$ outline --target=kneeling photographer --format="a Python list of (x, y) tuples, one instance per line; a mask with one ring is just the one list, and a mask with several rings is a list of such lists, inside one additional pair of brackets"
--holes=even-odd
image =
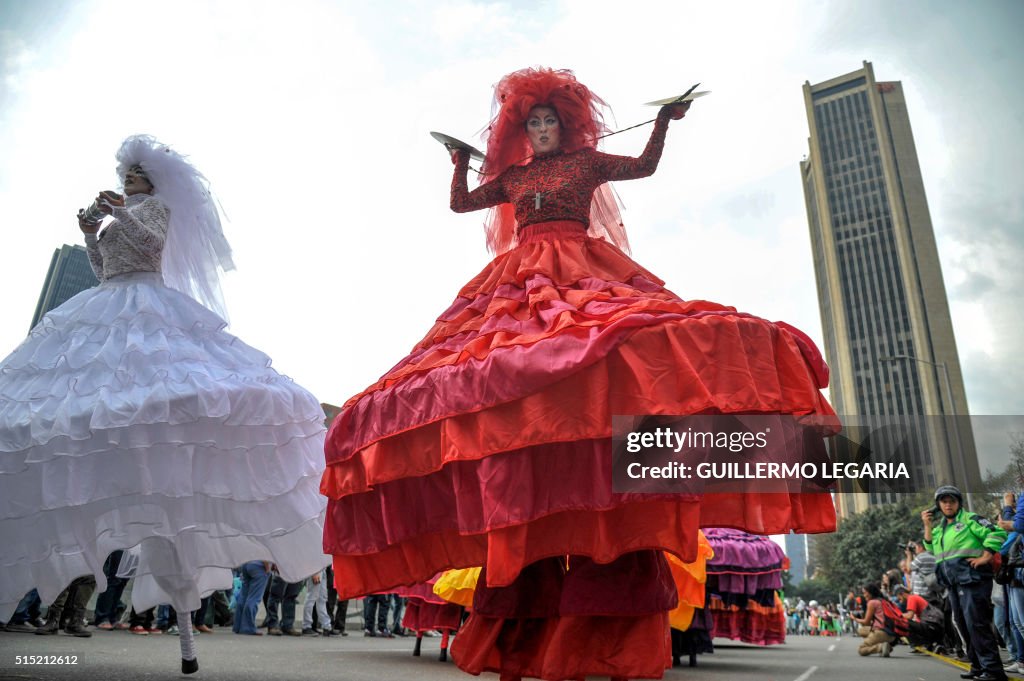
[(930, 650), (942, 644), (944, 637), (944, 614), (940, 608), (930, 603), (923, 597), (917, 594), (910, 593), (906, 587), (900, 586), (895, 588), (895, 595), (908, 621), (909, 632), (907, 637), (910, 647), (920, 646)]

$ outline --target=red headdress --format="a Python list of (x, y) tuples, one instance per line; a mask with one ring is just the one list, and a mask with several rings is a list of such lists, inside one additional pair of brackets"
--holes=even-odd
[[(609, 132), (602, 111), (606, 103), (578, 81), (570, 70), (558, 70), (540, 67), (523, 69), (507, 75), (496, 85), (491, 122), (483, 136), (486, 143), (486, 153), (481, 182), (490, 182), (510, 166), (527, 162), (533, 154), (526, 131), (525, 123), (531, 109), (536, 106), (549, 106), (558, 113), (561, 131), (561, 150), (568, 153), (584, 148), (596, 148), (599, 136)], [(589, 234), (609, 241), (628, 253), (629, 249), (617, 202), (609, 184), (604, 184), (595, 191), (591, 204)], [(499, 254), (515, 246), (518, 227), (511, 204), (502, 204), (491, 210), (486, 221), (487, 245), (492, 252)]]

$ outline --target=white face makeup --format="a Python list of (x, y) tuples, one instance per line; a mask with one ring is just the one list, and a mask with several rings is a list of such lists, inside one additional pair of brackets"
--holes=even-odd
[(126, 196), (142, 193), (151, 194), (153, 190), (152, 184), (138, 171), (133, 168), (126, 172), (124, 180), (124, 192)]
[(526, 128), (529, 140), (535, 154), (545, 153), (557, 150), (560, 145), (560, 122), (554, 109), (546, 106), (538, 106), (531, 109), (526, 122)]

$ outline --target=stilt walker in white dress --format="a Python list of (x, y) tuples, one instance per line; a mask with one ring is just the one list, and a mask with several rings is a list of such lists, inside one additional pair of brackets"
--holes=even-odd
[(100, 286), (82, 292), (46, 315), (17, 349), (0, 363), (0, 620), (7, 620), (23, 595), (35, 586), (44, 602), (50, 602), (76, 577), (93, 574), (100, 592), (106, 588), (103, 563), (112, 550), (140, 547), (132, 602), (137, 611), (168, 602), (180, 613), (183, 673), (197, 670), (189, 615), (208, 592), (232, 586), (232, 568), (251, 560), (273, 561), (286, 581), (298, 581), (321, 570), (329, 561), (321, 551), (325, 501), (318, 489), (323, 466), (324, 414), (316, 398), (271, 367), (267, 356), (226, 332), (218, 274), (234, 266), (207, 180), (182, 156), (148, 136), (133, 136), (124, 141), (116, 157), (125, 195), (102, 192), (95, 206), (114, 218), (98, 234), (99, 222), (80, 212), (79, 221)]

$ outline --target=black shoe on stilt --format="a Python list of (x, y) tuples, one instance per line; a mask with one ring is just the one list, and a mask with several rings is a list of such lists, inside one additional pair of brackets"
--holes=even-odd
[(183, 674), (191, 674), (197, 672), (199, 668), (198, 662), (197, 658), (189, 660), (182, 658), (181, 663), (181, 669)]

